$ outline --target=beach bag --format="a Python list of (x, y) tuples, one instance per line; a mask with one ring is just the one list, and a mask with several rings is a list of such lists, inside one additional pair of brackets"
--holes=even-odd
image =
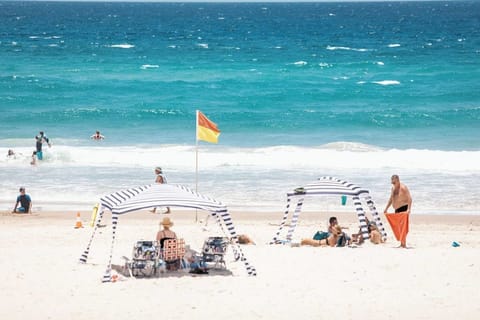
[(328, 232), (318, 231), (317, 231), (315, 235), (313, 237), (314, 240), (322, 240), (328, 238)]

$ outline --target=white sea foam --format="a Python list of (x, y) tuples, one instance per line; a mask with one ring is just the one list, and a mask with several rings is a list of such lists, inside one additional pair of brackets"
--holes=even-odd
[(373, 83), (385, 86), (394, 85), (399, 85), (400, 83), (399, 81), (395, 80), (384, 80), (380, 81), (375, 81), (371, 82)]
[(112, 44), (114, 45), (110, 45), (109, 47), (113, 48), (117, 48), (128, 49), (136, 47), (134, 46), (136, 45), (128, 44)]
[(322, 62), (323, 63), (319, 63), (319, 66), (323, 68), (329, 67), (333, 66), (331, 64)]
[(379, 65), (383, 66), (384, 64), (385, 63), (381, 61), (377, 61), (376, 64)]
[[(472, 211), (477, 209), (477, 200), (474, 193), (464, 190), (475, 190), (480, 174), (480, 151), (399, 150), (381, 148), (360, 143), (339, 141), (316, 147), (278, 146), (258, 148), (241, 148), (202, 144), (199, 149), (199, 191), (218, 198), (233, 208), (249, 210), (280, 210), (284, 207), (285, 193), (300, 185), (310, 182), (323, 175), (332, 175), (360, 185), (371, 190), (374, 199), (386, 200), (390, 189), (389, 178), (394, 173), (399, 174), (409, 187), (415, 199), (415, 212), (439, 211), (437, 209)], [(161, 164), (170, 182), (195, 187), (195, 146), (177, 145), (166, 145), (145, 147), (100, 145), (94, 147), (57, 145), (44, 150), (44, 160), (34, 167), (29, 164), (32, 146), (14, 149), (18, 153), (23, 153), (16, 159), (6, 160), (7, 148), (0, 148), (0, 189), (6, 190), (0, 194), (0, 204), (10, 205), (18, 190), (11, 186), (26, 185), (37, 206), (43, 202), (67, 208), (74, 204), (80, 208), (90, 209), (100, 196), (120, 189), (153, 183), (153, 167)], [(333, 205), (327, 200), (321, 203), (327, 206)]]
[(145, 64), (140, 67), (140, 68), (144, 70), (148, 69), (152, 69), (159, 68), (159, 65), (157, 65)]
[(388, 47), (390, 48), (394, 48), (402, 46), (401, 45), (397, 43), (393, 44), (389, 44)]
[(292, 64), (299, 66), (303, 66), (309, 64), (305, 61), (297, 61)]
[(206, 43), (198, 43), (197, 46), (201, 48), (208, 49), (209, 47), (210, 46)]
[(340, 46), (331, 46), (329, 45), (325, 48), (328, 50), (343, 50), (352, 51), (363, 52), (372, 51), (371, 49), (361, 48), (355, 48)]
[[(417, 170), (472, 172), (480, 172), (480, 151), (456, 151), (422, 150), (412, 149), (406, 150), (384, 149), (376, 146), (344, 141), (331, 143), (316, 147), (278, 146), (259, 148), (242, 148), (201, 146), (202, 160), (204, 167), (215, 168), (223, 166), (257, 168), (261, 170), (268, 168), (284, 169), (297, 166), (307, 168), (315, 168), (319, 166), (331, 168), (399, 168)], [(92, 147), (79, 146), (73, 147), (57, 145), (44, 151), (45, 160), (41, 165), (50, 166), (81, 166), (104, 167), (142, 167), (146, 168), (158, 165), (159, 159), (158, 155), (162, 155), (162, 161), (169, 167), (181, 170), (192, 166), (192, 160), (195, 154), (195, 147), (182, 145), (164, 145), (156, 147), (116, 146), (109, 147), (104, 145)], [(4, 166), (10, 163), (4, 156), (9, 148), (0, 148), (0, 166)], [(15, 150), (28, 158), (32, 153), (31, 147), (22, 147)]]

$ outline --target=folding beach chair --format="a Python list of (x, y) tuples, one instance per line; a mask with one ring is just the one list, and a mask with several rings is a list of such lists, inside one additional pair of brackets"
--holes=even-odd
[(148, 277), (156, 275), (159, 263), (160, 251), (159, 243), (156, 241), (149, 241), (141, 240), (136, 242), (133, 248), (132, 253), (132, 259), (130, 260), (124, 257), (126, 261), (125, 267), (129, 272), (131, 276), (138, 277)]
[(229, 243), (229, 239), (226, 237), (209, 237), (204, 242), (202, 251), (203, 261), (207, 266), (213, 265), (214, 268), (218, 268), (220, 267), (226, 269), (226, 264), (224, 259)]
[(162, 252), (161, 256), (166, 265), (166, 269), (170, 271), (174, 271), (182, 268), (182, 262), (185, 255), (185, 243), (184, 239), (168, 239), (164, 241)]

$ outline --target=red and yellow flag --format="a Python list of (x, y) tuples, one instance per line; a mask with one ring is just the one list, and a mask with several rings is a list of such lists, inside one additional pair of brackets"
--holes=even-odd
[(215, 123), (211, 121), (201, 112), (197, 110), (197, 140), (201, 140), (212, 143), (218, 143), (218, 138), (220, 134), (220, 131)]

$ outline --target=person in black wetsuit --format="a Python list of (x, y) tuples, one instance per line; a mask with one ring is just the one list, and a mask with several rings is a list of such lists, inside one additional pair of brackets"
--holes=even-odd
[(48, 146), (51, 147), (51, 145), (48, 138), (45, 136), (43, 131), (41, 131), (40, 130), (39, 135), (35, 136), (36, 142), (36, 153), (38, 160), (43, 160), (43, 154), (42, 149), (43, 143), (47, 143)]

